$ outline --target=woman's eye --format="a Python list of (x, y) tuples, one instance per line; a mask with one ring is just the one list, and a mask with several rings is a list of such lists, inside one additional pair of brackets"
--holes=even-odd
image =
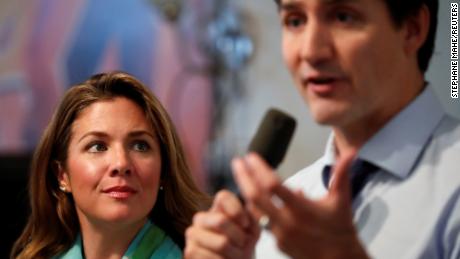
[(103, 143), (98, 142), (94, 143), (91, 143), (88, 147), (88, 152), (92, 153), (96, 153), (105, 151), (107, 150), (107, 146)]
[(146, 152), (150, 150), (150, 145), (145, 141), (136, 141), (133, 146), (134, 150), (142, 152)]
[(343, 23), (350, 23), (354, 21), (354, 17), (350, 12), (340, 11), (335, 14), (335, 19), (340, 22)]

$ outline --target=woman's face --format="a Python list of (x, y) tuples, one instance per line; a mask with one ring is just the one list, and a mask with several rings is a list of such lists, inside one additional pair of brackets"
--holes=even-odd
[(148, 122), (141, 108), (132, 101), (123, 97), (117, 97), (111, 100), (98, 101), (85, 108), (73, 123), (66, 166), (59, 169), (59, 181), (74, 198), (77, 213), (81, 225), (87, 224), (122, 223), (130, 224), (143, 222), (155, 204), (160, 183), (161, 163), (160, 147), (154, 130)]

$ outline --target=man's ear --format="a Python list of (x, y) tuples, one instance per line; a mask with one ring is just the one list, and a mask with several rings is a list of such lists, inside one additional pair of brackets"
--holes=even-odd
[(407, 55), (413, 55), (417, 56), (417, 54), (421, 47), (426, 41), (430, 26), (430, 12), (427, 6), (424, 3), (421, 8), (415, 13), (406, 19), (404, 23), (405, 37), (405, 51)]
[(56, 161), (55, 164), (56, 162), (57, 177), (60, 190), (64, 192), (69, 192), (73, 191), (71, 189), (70, 181), (68, 173), (62, 165), (61, 163)]

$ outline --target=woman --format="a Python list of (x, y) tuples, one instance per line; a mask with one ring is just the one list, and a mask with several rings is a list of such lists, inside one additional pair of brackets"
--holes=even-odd
[(25, 229), (14, 245), (11, 256), (17, 258), (120, 258), (125, 255), (131, 258), (180, 258), (184, 242), (184, 231), (191, 222), (192, 216), (199, 208), (208, 204), (208, 197), (197, 188), (190, 174), (179, 139), (166, 112), (157, 99), (138, 81), (128, 74), (116, 72), (96, 75), (81, 85), (77, 85), (68, 90), (45, 132), (36, 150), (31, 168), (30, 184), (31, 214)]

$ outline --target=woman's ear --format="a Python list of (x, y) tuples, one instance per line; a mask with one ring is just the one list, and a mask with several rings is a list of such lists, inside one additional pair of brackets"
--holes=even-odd
[(417, 56), (417, 54), (421, 47), (426, 41), (430, 26), (430, 12), (427, 6), (424, 3), (421, 8), (415, 13), (406, 19), (403, 26), (405, 27), (405, 50), (407, 55), (413, 55)]
[(164, 191), (165, 190), (165, 186), (166, 182), (164, 179), (160, 179), (159, 186), (159, 191)]
[(60, 162), (56, 161), (55, 163), (55, 167), (57, 172), (57, 176), (59, 187), (60, 190), (67, 193), (68, 192), (72, 192), (71, 188), (70, 181), (68, 173), (65, 169)]

